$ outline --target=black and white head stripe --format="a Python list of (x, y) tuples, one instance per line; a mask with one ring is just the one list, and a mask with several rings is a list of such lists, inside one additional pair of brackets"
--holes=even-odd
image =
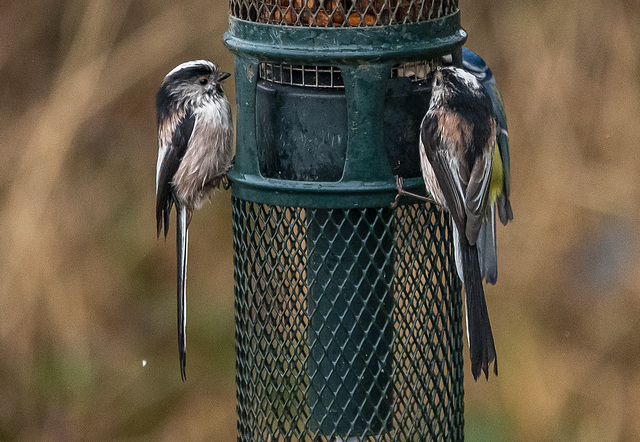
[(219, 70), (215, 64), (207, 60), (196, 60), (182, 63), (170, 71), (164, 78), (156, 96), (157, 118), (158, 127), (165, 127), (167, 132), (164, 136), (170, 136), (173, 131), (178, 120), (182, 119), (188, 107), (197, 107), (215, 99), (221, 99), (223, 95), (222, 82), (231, 75)]
[(486, 90), (474, 75), (462, 69), (454, 67), (439, 67), (433, 74), (432, 87), (432, 91), (430, 103), (430, 110), (434, 111), (439, 108), (444, 107), (451, 109), (464, 108), (470, 103), (474, 103), (476, 100), (470, 100), (471, 97), (479, 98), (486, 94), (489, 100)]
[(447, 83), (451, 89), (458, 91), (469, 90), (467, 91), (478, 94), (482, 87), (480, 82), (476, 76), (466, 70), (454, 67), (441, 67), (437, 70), (441, 72), (443, 82)]
[(171, 70), (163, 79), (163, 84), (169, 81), (177, 81), (184, 80), (201, 75), (210, 75), (215, 72), (217, 69), (216, 65), (207, 60), (195, 60), (183, 63)]

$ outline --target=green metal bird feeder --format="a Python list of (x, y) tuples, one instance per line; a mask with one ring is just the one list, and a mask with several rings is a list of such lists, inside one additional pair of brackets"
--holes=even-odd
[(457, 0), (231, 0), (226, 44), (235, 55), (235, 76), (238, 111), (235, 163), (228, 176), (232, 185), (234, 243), (238, 441), (390, 441), (461, 440), (463, 436), (463, 387), (461, 286), (455, 272), (448, 217), (435, 207), (413, 201), (391, 208), (396, 194), (395, 175), (403, 176), (407, 190), (424, 191), (418, 157), (418, 128), (427, 109), (430, 89), (425, 76), (448, 53), (458, 65), (466, 35), (461, 28)]

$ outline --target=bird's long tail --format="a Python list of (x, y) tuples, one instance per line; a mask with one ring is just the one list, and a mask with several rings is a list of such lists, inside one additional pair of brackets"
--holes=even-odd
[(489, 372), (489, 365), (494, 361), (494, 372), (497, 376), (497, 360), (493, 337), (485, 300), (479, 262), (477, 245), (469, 245), (465, 238), (460, 238), (459, 246), (461, 250), (464, 278), (464, 286), (466, 303), (467, 331), (469, 339), (472, 374), (476, 381), (482, 370), (488, 380)]
[(180, 368), (182, 380), (186, 380), (186, 291), (187, 269), (188, 241), (188, 231), (189, 217), (188, 210), (181, 206), (177, 208), (177, 311), (177, 322), (179, 345), (179, 352)]

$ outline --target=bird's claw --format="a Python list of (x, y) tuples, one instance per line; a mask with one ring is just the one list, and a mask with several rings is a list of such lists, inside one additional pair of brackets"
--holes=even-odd
[(396, 188), (398, 191), (398, 193), (401, 193), (404, 189), (403, 190), (404, 180), (402, 176), (396, 175), (395, 178), (396, 184)]
[(229, 180), (227, 175), (226, 174), (222, 177), (221, 182), (224, 190), (229, 190), (231, 187), (231, 183)]
[(403, 196), (414, 198), (420, 201), (423, 201), (432, 204), (437, 204), (435, 200), (432, 197), (424, 196), (409, 192), (404, 189), (404, 179), (399, 176), (395, 176), (397, 193), (395, 197), (394, 201), (391, 206), (393, 208), (397, 208), (400, 197)]
[(404, 190), (403, 187), (404, 179), (398, 175), (395, 176), (395, 177), (397, 193), (392, 204), (391, 203), (391, 208), (394, 209), (398, 207), (399, 200)]

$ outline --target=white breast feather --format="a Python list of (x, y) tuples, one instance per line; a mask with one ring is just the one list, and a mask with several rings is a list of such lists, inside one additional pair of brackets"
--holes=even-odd
[(199, 208), (206, 198), (210, 189), (205, 185), (215, 178), (223, 175), (230, 165), (232, 154), (232, 143), (233, 129), (229, 103), (225, 97), (214, 99), (206, 105), (198, 107), (195, 113), (195, 122), (192, 134), (189, 141), (187, 150), (175, 175), (173, 181), (180, 199), (195, 207)]

